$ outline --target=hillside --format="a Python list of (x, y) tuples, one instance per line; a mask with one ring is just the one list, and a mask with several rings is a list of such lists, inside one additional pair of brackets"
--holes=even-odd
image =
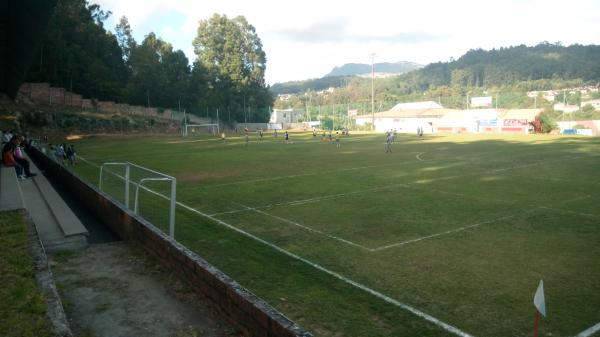
[(579, 79), (585, 82), (595, 82), (600, 81), (600, 45), (572, 45), (567, 47), (557, 44), (542, 43), (532, 47), (523, 45), (486, 51), (481, 49), (471, 50), (457, 60), (449, 62), (442, 62), (430, 64), (420, 70), (401, 76), (397, 81), (404, 84), (407, 90), (421, 91), (440, 86), (471, 87), (485, 87), (510, 85), (523, 81), (531, 81), (547, 79), (573, 80)]
[[(271, 91), (274, 95), (302, 93), (308, 91), (319, 91), (327, 89), (331, 87), (337, 88), (344, 87), (350, 82), (353, 77), (360, 75), (371, 73), (371, 65), (366, 64), (348, 63), (340, 67), (336, 67), (328, 74), (321, 78), (309, 79), (305, 80), (276, 83), (270, 87)], [(395, 73), (399, 75), (409, 72), (413, 70), (422, 68), (423, 66), (416, 63), (404, 61), (394, 63), (376, 63), (375, 68), (377, 73)]]
[[(403, 61), (393, 63), (375, 63), (375, 71), (379, 73), (402, 74), (424, 67), (421, 65), (413, 62)], [(370, 64), (347, 63), (340, 67), (336, 67), (324, 77), (360, 75), (371, 73), (372, 68)]]
[(351, 78), (350, 76), (341, 76), (339, 77), (326, 77), (314, 79), (310, 79), (301, 81), (293, 81), (280, 83), (276, 83), (270, 87), (271, 91), (274, 95), (287, 94), (293, 94), (302, 93), (308, 91), (317, 91), (324, 90), (330, 87), (345, 87), (349, 82)]
[[(458, 59), (447, 62), (432, 63), (420, 69), (391, 78), (378, 80), (380, 89), (386, 91), (387, 96), (396, 96), (421, 93), (438, 88), (453, 88), (464, 92), (470, 88), (483, 88), (520, 86), (524, 82), (536, 82), (523, 90), (551, 89), (552, 87), (539, 86), (540, 83), (553, 84), (563, 81), (579, 80), (584, 83), (600, 83), (600, 45), (577, 45), (565, 46), (545, 42), (531, 47), (523, 45), (489, 50), (477, 49), (469, 51)], [(289, 93), (301, 93), (308, 90), (317, 91), (330, 87), (344, 87), (346, 83), (357, 82), (358, 87), (370, 85), (370, 81), (361, 81), (351, 77), (325, 77), (321, 79), (274, 84), (271, 89), (274, 94)], [(451, 94), (457, 94), (454, 89)], [(384, 70), (379, 67), (378, 72)], [(439, 93), (443, 95), (451, 93)]]

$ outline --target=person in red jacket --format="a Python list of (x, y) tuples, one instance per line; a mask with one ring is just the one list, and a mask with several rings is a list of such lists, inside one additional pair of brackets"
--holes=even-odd
[(6, 143), (2, 149), (2, 157), (4, 166), (15, 167), (16, 175), (21, 179), (25, 179), (25, 176), (23, 174), (23, 167), (19, 164), (17, 162), (14, 157), (15, 143), (11, 141)]

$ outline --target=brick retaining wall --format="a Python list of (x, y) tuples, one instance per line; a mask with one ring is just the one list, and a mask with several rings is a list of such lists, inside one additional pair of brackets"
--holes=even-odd
[(282, 337), (308, 337), (312, 335), (284, 316), (268, 304), (247, 290), (196, 254), (165, 234), (148, 222), (135, 216), (131, 211), (126, 210), (110, 197), (76, 176), (72, 172), (56, 163), (36, 149), (32, 149), (29, 153), (39, 167), (44, 169), (48, 176), (62, 185), (72, 194), (98, 219), (123, 239), (133, 241), (139, 244), (149, 253), (156, 257), (165, 266), (174, 272), (191, 286), (194, 291), (205, 298), (229, 320), (249, 336)]

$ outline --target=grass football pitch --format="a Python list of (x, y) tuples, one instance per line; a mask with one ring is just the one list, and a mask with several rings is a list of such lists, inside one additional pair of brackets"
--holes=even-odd
[[(398, 135), (390, 153), (385, 153), (383, 134), (356, 134), (341, 138), (340, 146), (307, 133), (291, 133), (289, 145), (267, 133), (262, 140), (253, 134), (247, 144), (243, 137), (229, 137), (225, 142), (213, 137), (87, 138), (73, 143), (81, 160), (75, 171), (93, 184), (98, 184), (99, 163), (128, 161), (177, 177), (176, 239), (197, 253), (317, 336), (532, 336), (534, 316), (533, 296), (540, 280), (544, 281), (547, 316), (540, 321), (540, 336), (592, 336), (600, 327), (600, 138), (529, 135), (502, 136), (496, 135)], [(140, 195), (140, 213), (166, 232), (166, 201), (144, 191)], [(163, 182), (150, 181), (146, 186), (163, 194), (168, 190)], [(115, 178), (113, 190), (117, 199), (122, 195), (117, 186), (122, 183)]]

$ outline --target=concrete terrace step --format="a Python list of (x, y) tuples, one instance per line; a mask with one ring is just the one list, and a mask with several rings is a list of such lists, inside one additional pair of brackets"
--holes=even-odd
[(14, 167), (0, 166), (0, 211), (5, 211), (25, 208), (22, 192), (18, 181)]
[(43, 244), (48, 251), (66, 249), (79, 249), (87, 246), (87, 239), (89, 232), (42, 173), (39, 170), (31, 160), (30, 163), (32, 172), (38, 172), (37, 176), (20, 182), (22, 187), (26, 207), (35, 224)]

